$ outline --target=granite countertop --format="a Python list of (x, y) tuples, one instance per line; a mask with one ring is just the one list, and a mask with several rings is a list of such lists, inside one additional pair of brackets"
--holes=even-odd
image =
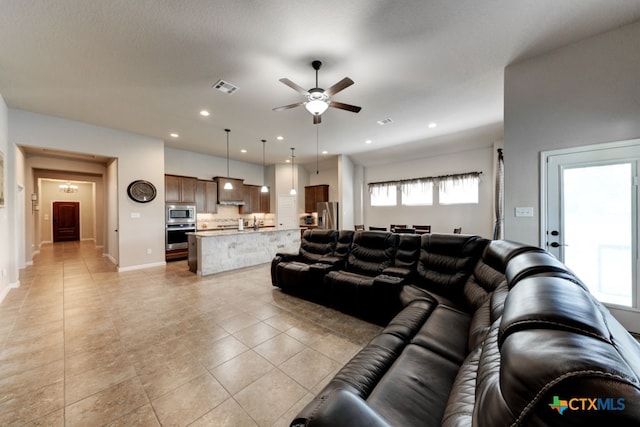
[[(280, 229), (273, 227), (265, 227), (255, 230), (251, 227), (248, 227), (243, 230), (233, 229), (213, 229), (201, 230), (194, 232), (185, 234), (192, 234), (198, 237), (205, 237), (227, 235), (240, 234), (261, 233), (279, 231), (285, 231), (288, 229)], [(295, 229), (296, 231), (299, 229)]]

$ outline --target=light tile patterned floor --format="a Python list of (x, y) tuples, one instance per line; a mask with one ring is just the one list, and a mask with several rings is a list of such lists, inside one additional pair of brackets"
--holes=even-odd
[(0, 425), (117, 426), (193, 425), (200, 426), (287, 426), (294, 416), (357, 351), (382, 329), (325, 307), (284, 294), (271, 286), (268, 264), (201, 278), (189, 272), (185, 261), (171, 262), (166, 267), (119, 273), (91, 242), (68, 242), (45, 245), (30, 267), (21, 272), (21, 287), (11, 291), (0, 307)]

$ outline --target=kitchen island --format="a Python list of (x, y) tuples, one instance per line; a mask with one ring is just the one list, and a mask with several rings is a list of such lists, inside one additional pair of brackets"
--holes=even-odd
[(214, 230), (189, 233), (189, 269), (201, 276), (205, 276), (230, 270), (271, 262), (277, 252), (290, 252), (297, 253), (300, 246), (300, 232), (298, 228), (289, 229), (262, 228), (258, 230), (251, 229), (239, 230), (224, 230), (220, 231)]

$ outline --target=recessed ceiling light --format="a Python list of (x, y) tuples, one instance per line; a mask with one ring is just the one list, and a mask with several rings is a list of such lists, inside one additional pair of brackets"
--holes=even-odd
[(210, 116), (210, 113), (206, 110), (202, 110), (201, 112), (200, 110), (200, 115), (206, 117)]
[(285, 161), (286, 163), (290, 163), (292, 161), (290, 159), (286, 159)]
[(326, 150), (322, 151), (322, 154), (328, 154), (328, 152), (329, 151)]
[(173, 138), (178, 138), (179, 136), (179, 134), (175, 133), (170, 133), (170, 136)]
[(372, 140), (368, 139), (366, 141), (365, 139), (365, 144), (371, 144), (372, 142)]
[(247, 151), (248, 150), (244, 149), (239, 150), (242, 152), (240, 153), (247, 153)]
[(276, 139), (280, 141), (284, 140), (284, 137), (282, 136), (277, 136)]
[(429, 128), (433, 128), (437, 127), (437, 124), (433, 122), (431, 124), (430, 122), (428, 126)]
[(384, 118), (386, 119), (379, 120), (376, 122), (380, 125), (385, 125), (393, 122), (394, 121), (390, 118)]

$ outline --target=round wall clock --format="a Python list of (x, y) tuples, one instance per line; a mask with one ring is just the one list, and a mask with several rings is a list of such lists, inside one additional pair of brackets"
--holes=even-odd
[(137, 180), (130, 183), (127, 189), (127, 193), (130, 198), (136, 202), (145, 203), (152, 201), (156, 196), (156, 190), (155, 186), (151, 183), (147, 181), (143, 180)]

